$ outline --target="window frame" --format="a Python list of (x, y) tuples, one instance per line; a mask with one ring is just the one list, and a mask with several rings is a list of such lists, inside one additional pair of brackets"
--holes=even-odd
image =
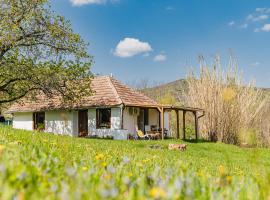
[[(96, 111), (96, 129), (111, 129), (111, 117), (112, 111), (111, 113), (111, 108), (97, 108)], [(100, 112), (105, 110), (108, 110), (109, 112), (109, 120), (107, 124), (108, 125), (102, 125), (102, 121), (100, 119)]]

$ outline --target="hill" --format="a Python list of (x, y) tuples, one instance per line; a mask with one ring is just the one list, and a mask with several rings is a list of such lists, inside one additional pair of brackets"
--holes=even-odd
[[(184, 94), (185, 93), (188, 91), (188, 87), (187, 82), (185, 79), (181, 79), (174, 81), (157, 86), (148, 88), (141, 90), (143, 93), (152, 98), (156, 100), (158, 100), (163, 97), (169, 94), (170, 95), (172, 95), (177, 101), (178, 102), (183, 102)], [(270, 88), (257, 88), (260, 89), (264, 92), (265, 95), (270, 95)]]
[(184, 79), (180, 79), (178, 80), (164, 84), (157, 86), (149, 88), (143, 89), (142, 92), (148, 96), (156, 100), (158, 100), (163, 97), (169, 94), (170, 95), (174, 96), (178, 102), (181, 102), (183, 98), (183, 95), (186, 91), (187, 93), (187, 81)]

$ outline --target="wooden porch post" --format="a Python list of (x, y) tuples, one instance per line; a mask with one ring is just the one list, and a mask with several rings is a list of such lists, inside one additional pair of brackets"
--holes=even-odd
[(198, 128), (198, 122), (197, 111), (194, 111), (195, 125), (195, 130), (196, 140), (198, 140), (199, 129)]
[(175, 109), (177, 110), (175, 110), (176, 114), (177, 119), (176, 117), (177, 123), (177, 129), (176, 138), (179, 139), (180, 132), (179, 127), (179, 110)]
[(162, 136), (162, 140), (164, 140), (164, 109), (162, 106), (161, 111), (161, 124)]
[(185, 121), (186, 112), (184, 109), (183, 114), (183, 138), (185, 141), (186, 137), (186, 125), (185, 123), (186, 119)]
[(120, 105), (121, 119), (121, 129), (124, 129), (124, 108), (125, 108), (123, 104)]

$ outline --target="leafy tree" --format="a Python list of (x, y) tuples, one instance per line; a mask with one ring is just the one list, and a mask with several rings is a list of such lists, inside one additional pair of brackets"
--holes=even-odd
[(87, 50), (88, 44), (83, 41), (79, 35), (74, 33), (71, 27), (71, 23), (53, 12), (47, 0), (0, 0), (0, 96), (0, 107), (5, 103), (9, 103), (20, 99), (23, 97), (32, 97), (41, 91), (49, 96), (55, 93), (61, 96), (63, 100), (70, 100), (74, 101), (89, 92), (89, 84), (76, 84), (80, 79), (90, 83), (91, 77), (90, 67), (92, 63), (92, 57), (88, 55)]

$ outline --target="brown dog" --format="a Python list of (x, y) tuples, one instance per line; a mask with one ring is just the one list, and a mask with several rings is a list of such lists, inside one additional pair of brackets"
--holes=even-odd
[(185, 151), (187, 146), (186, 144), (169, 144), (169, 148), (168, 146), (169, 150), (174, 150), (174, 149), (182, 151)]

